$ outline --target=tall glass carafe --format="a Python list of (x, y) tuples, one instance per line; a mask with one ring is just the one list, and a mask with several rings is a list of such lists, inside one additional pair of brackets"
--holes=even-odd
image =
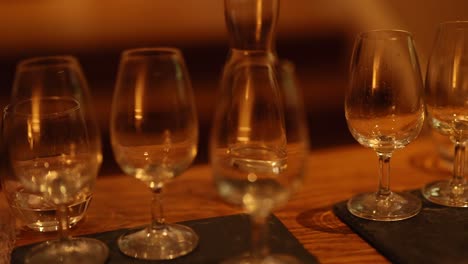
[(228, 72), (230, 66), (254, 54), (263, 54), (276, 59), (275, 44), (275, 33), (279, 10), (279, 0), (225, 0), (224, 10), (226, 23), (229, 35), (230, 49), (224, 72)]
[(308, 150), (308, 137), (302, 104), (292, 81), (292, 69), (290, 64), (278, 62), (274, 49), (274, 35), (278, 11), (278, 0), (225, 0), (225, 13), (227, 26), (230, 34), (231, 48), (223, 73), (220, 93), (217, 102), (210, 141), (210, 155), (215, 185), (220, 196), (224, 201), (241, 208), (249, 215), (252, 227), (249, 252), (241, 252), (236, 256), (230, 256), (223, 263), (242, 263), (246, 264), (261, 263), (279, 264), (286, 263), (301, 263), (296, 258), (279, 251), (269, 252), (268, 219), (272, 211), (285, 204), (301, 184)]
[[(278, 68), (278, 61), (275, 49), (275, 34), (279, 11), (279, 0), (224, 0), (224, 9), (225, 21), (228, 32), (230, 49), (223, 70), (221, 82), (221, 97), (217, 105), (217, 112), (220, 112), (226, 104), (238, 104), (238, 111), (245, 114), (239, 115), (238, 134), (239, 138), (244, 137), (245, 139), (250, 132), (246, 127), (251, 120), (248, 116), (252, 113), (253, 101), (258, 99), (258, 94), (253, 98), (255, 93), (266, 95), (270, 98), (263, 98), (271, 102), (279, 100), (278, 87), (279, 81), (277, 72)], [(258, 85), (252, 85), (252, 79), (246, 84), (251, 87), (242, 87), (238, 80), (240, 79), (243, 71), (251, 71), (251, 64), (261, 65), (271, 69), (270, 73), (272, 74), (265, 83), (271, 83), (262, 87)], [(279, 107), (279, 104), (274, 103), (275, 107)]]
[[(221, 82), (221, 94), (217, 104), (217, 112), (215, 117), (225, 115), (219, 119), (236, 120), (236, 124), (226, 124), (226, 129), (235, 131), (236, 135), (231, 137), (226, 144), (236, 144), (236, 141), (252, 141), (252, 135), (258, 128), (249, 124), (255, 122), (255, 112), (258, 112), (258, 106), (260, 101), (268, 102), (271, 109), (265, 111), (273, 114), (266, 114), (263, 120), (268, 119), (272, 120), (272, 126), (278, 128), (271, 132), (270, 138), (275, 138), (280, 142), (284, 136), (284, 130), (279, 128), (284, 117), (272, 116), (282, 114), (281, 96), (278, 85), (281, 81), (278, 73), (280, 69), (275, 48), (275, 33), (279, 10), (279, 0), (224, 0), (225, 20), (229, 36), (230, 49), (223, 71)], [(216, 123), (212, 128), (216, 133)], [(263, 79), (260, 75), (264, 74)]]

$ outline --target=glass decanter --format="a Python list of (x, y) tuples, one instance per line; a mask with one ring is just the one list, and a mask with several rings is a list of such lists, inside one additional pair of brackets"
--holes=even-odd
[(229, 68), (243, 60), (253, 55), (261, 53), (266, 56), (271, 56), (275, 61), (277, 57), (275, 49), (275, 31), (279, 13), (279, 0), (225, 0), (224, 6), (226, 23), (229, 35), (230, 49), (224, 70), (223, 83), (226, 78), (226, 74), (231, 70)]
[(277, 252), (270, 254), (268, 244), (268, 218), (273, 210), (284, 205), (301, 185), (308, 148), (308, 136), (301, 100), (284, 64), (279, 64), (274, 47), (274, 36), (279, 4), (279, 0), (225, 0), (225, 17), (230, 36), (231, 49), (223, 72), (220, 97), (218, 97), (210, 141), (210, 155), (215, 185), (220, 196), (226, 202), (242, 208), (249, 216), (252, 224), (250, 250), (244, 254), (231, 257), (221, 263), (265, 264), (300, 263), (295, 257)]

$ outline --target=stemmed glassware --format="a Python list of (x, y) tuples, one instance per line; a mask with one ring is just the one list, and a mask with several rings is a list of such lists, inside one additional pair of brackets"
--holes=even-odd
[(345, 111), (347, 123), (351, 133), (360, 144), (376, 151), (379, 159), (379, 187), (377, 192), (359, 194), (351, 198), (347, 204), (348, 209), (353, 215), (363, 218), (380, 221), (392, 221), (405, 219), (415, 215), (421, 210), (421, 203), (418, 198), (408, 193), (395, 193), (390, 190), (390, 159), (395, 150), (403, 148), (417, 137), (423, 125), (424, 119), (423, 86), (418, 61), (411, 34), (405, 31), (391, 30), (377, 30), (359, 34), (356, 42), (351, 63), (350, 83), (345, 96)]
[(80, 111), (83, 116), (89, 138), (92, 142), (91, 147), (98, 149), (94, 151), (99, 155), (98, 163), (102, 163), (101, 148), (101, 139), (99, 126), (96, 114), (86, 79), (79, 62), (75, 57), (68, 55), (62, 56), (49, 56), (30, 58), (19, 62), (17, 67), (10, 101), (13, 103), (21, 100), (42, 97), (71, 97), (78, 101), (80, 105)]
[(454, 207), (468, 207), (468, 185), (464, 174), (465, 158), (465, 149), (468, 138), (468, 21), (443, 22), (439, 27), (427, 70), (426, 81), (425, 100), (430, 124), (437, 132), (450, 138), (455, 145), (455, 151), (453, 167), (453, 175), (451, 179), (438, 181), (427, 184), (422, 190), (423, 196), (434, 203)]
[(48, 241), (33, 248), (25, 258), (25, 263), (104, 263), (108, 255), (108, 247), (99, 240), (87, 238), (72, 238), (68, 236), (69, 220), (69, 207), (84, 197), (90, 197), (102, 159), (99, 131), (90, 107), (86, 81), (77, 60), (69, 56), (33, 58), (23, 61), (18, 65), (11, 104), (5, 108), (2, 120), (2, 131), (7, 155), (14, 177), (18, 178), (24, 187), (24, 191), (49, 203), (55, 205), (58, 220), (59, 239), (52, 241)]
[(198, 125), (191, 85), (182, 54), (177, 48), (142, 48), (124, 51), (121, 58), (116, 86), (113, 97), (110, 129), (112, 146), (116, 160), (124, 172), (142, 181), (151, 189), (153, 196), (151, 208), (152, 218), (151, 224), (145, 228), (125, 234), (118, 239), (119, 248), (125, 254), (132, 257), (151, 260), (172, 259), (189, 253), (197, 246), (198, 237), (194, 231), (187, 226), (166, 223), (163, 213), (163, 208), (161, 195), (164, 185), (189, 167), (197, 153)]
[[(276, 63), (275, 58), (268, 53), (257, 51), (240, 61), (225, 68), (222, 84), (221, 95), (216, 109), (210, 143), (210, 153), (216, 188), (220, 196), (227, 202), (243, 208), (250, 216), (252, 224), (252, 238), (251, 253), (228, 260), (224, 263), (300, 263), (292, 256), (269, 254), (268, 243), (268, 218), (273, 209), (285, 204), (291, 196), (301, 185), (308, 149), (308, 137), (301, 98), (294, 84), (292, 64), (284, 64), (280, 68)], [(281, 73), (278, 79), (277, 71)]]
[(5, 109), (3, 119), (3, 131), (9, 157), (15, 177), (19, 178), (23, 184), (25, 189), (32, 193), (36, 193), (48, 201), (56, 205), (59, 222), (59, 239), (43, 243), (33, 248), (25, 258), (25, 263), (104, 263), (107, 258), (108, 252), (107, 246), (101, 241), (88, 238), (70, 238), (67, 231), (69, 227), (68, 206), (73, 203), (84, 194), (91, 192), (95, 181), (99, 164), (97, 149), (89, 138), (79, 102), (69, 97), (38, 97), (27, 99), (10, 105)]
[(224, 5), (226, 23), (230, 38), (230, 49), (223, 73), (220, 95), (216, 106), (210, 142), (210, 154), (215, 183), (219, 194), (227, 202), (243, 208), (250, 217), (252, 224), (252, 232), (251, 251), (244, 255), (229, 259), (224, 263), (300, 263), (297, 259), (291, 256), (270, 253), (268, 246), (268, 217), (274, 209), (286, 203), (292, 194), (301, 185), (308, 149), (308, 136), (301, 97), (294, 81), (294, 69), (291, 63), (278, 63), (274, 47), (275, 31), (279, 10), (279, 0), (255, 0), (251, 1), (225, 0)]
[[(90, 97), (86, 80), (77, 59), (71, 56), (47, 56), (27, 59), (19, 62), (16, 71), (10, 102), (13, 103), (28, 99), (34, 99), (46, 97), (63, 97), (72, 98), (78, 101), (80, 105), (80, 111), (83, 118), (90, 143), (89, 147), (94, 148), (98, 165), (102, 163), (101, 146), (101, 139), (96, 115)], [(18, 178), (12, 173), (6, 173), (1, 179), (6, 197), (13, 212), (23, 225), (37, 231), (55, 231), (59, 228), (55, 214), (56, 209), (54, 204), (49, 202), (39, 195), (28, 192)], [(69, 225), (73, 226), (84, 217), (88, 205), (92, 197), (92, 192), (85, 193), (69, 206)]]

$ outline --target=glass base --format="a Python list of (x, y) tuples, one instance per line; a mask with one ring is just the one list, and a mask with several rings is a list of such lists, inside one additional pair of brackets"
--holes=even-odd
[(45, 242), (35, 247), (29, 251), (25, 258), (25, 264), (32, 264), (43, 263), (52, 264), (56, 263), (79, 264), (87, 263), (94, 264), (98, 264), (105, 263), (109, 254), (109, 249), (104, 243), (98, 240), (89, 238), (71, 238), (67, 240), (57, 240)]
[(118, 245), (121, 252), (128, 256), (140, 259), (151, 260), (164, 260), (173, 259), (187, 254), (194, 250), (198, 243), (198, 236), (192, 229), (186, 226), (174, 224), (166, 224), (165, 227), (158, 230), (151, 230), (149, 227), (144, 229), (122, 235), (118, 240)]
[(347, 206), (348, 210), (354, 215), (361, 218), (378, 221), (394, 221), (403, 220), (417, 215), (421, 209), (421, 201), (415, 196), (409, 193), (396, 193), (392, 192), (387, 199), (378, 201), (376, 193), (367, 193), (359, 194), (353, 197), (348, 201)]
[(258, 259), (260, 258), (254, 258), (248, 255), (242, 256), (237, 257), (223, 261), (222, 264), (302, 264), (302, 262), (292, 256), (286, 255), (274, 254), (276, 255), (270, 255), (264, 258)]
[(455, 187), (450, 185), (450, 180), (444, 181), (438, 181), (430, 183), (423, 187), (422, 191), (422, 195), (428, 200), (434, 203), (441, 205), (453, 207), (468, 207), (468, 185), (465, 181), (465, 183)]

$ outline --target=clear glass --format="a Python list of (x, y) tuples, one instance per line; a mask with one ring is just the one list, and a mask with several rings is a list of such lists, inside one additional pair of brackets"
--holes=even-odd
[(308, 136), (300, 93), (295, 84), (293, 63), (288, 62), (278, 63), (275, 48), (275, 32), (279, 11), (279, 0), (224, 0), (224, 6), (226, 23), (230, 39), (230, 49), (224, 68), (219, 99), (217, 103), (210, 142), (210, 153), (216, 187), (221, 197), (233, 205), (241, 207), (251, 216), (252, 230), (251, 251), (237, 257), (228, 259), (223, 263), (268, 263), (272, 264), (289, 263), (301, 263), (294, 256), (269, 253), (268, 240), (267, 220), (273, 209), (285, 204), (301, 183), (308, 150)]
[(197, 234), (187, 226), (166, 223), (163, 212), (162, 191), (165, 184), (169, 181), (178, 176), (190, 166), (197, 153), (198, 125), (193, 93), (183, 57), (179, 50), (172, 48), (144, 48), (124, 51), (121, 58), (116, 86), (113, 97), (111, 119), (111, 140), (115, 158), (124, 172), (142, 181), (149, 187), (153, 194), (151, 209), (152, 221), (150, 225), (143, 229), (123, 235), (118, 240), (119, 249), (125, 254), (135, 258), (153, 260), (172, 259), (189, 253), (197, 246), (198, 240)]
[(102, 242), (95, 239), (81, 237), (71, 238), (68, 234), (69, 225), (68, 208), (84, 195), (91, 193), (94, 186), (100, 163), (98, 148), (94, 145), (96, 141), (90, 138), (80, 103), (72, 97), (33, 97), (33, 98), (15, 102), (5, 109), (3, 117), (3, 134), (10, 163), (14, 176), (20, 180), (25, 190), (40, 197), (49, 203), (54, 204), (57, 209), (59, 224), (59, 239), (45, 242), (32, 248), (25, 257), (25, 263), (104, 263), (108, 256), (108, 247)]
[(468, 207), (468, 185), (464, 174), (466, 141), (468, 141), (468, 21), (444, 22), (439, 27), (427, 70), (425, 96), (427, 112), (430, 124), (440, 134), (450, 138), (454, 145), (453, 175), (451, 179), (437, 181), (427, 184), (422, 190), (423, 196), (430, 201), (442, 205), (454, 207)]
[(224, 0), (225, 19), (227, 28), (229, 32), (230, 44), (231, 51), (258, 51), (260, 50), (275, 53), (275, 34), (276, 26), (279, 14), (279, 0)]
[[(93, 110), (86, 80), (77, 59), (71, 56), (46, 56), (27, 59), (19, 62), (17, 66), (14, 83), (10, 99), (11, 103), (27, 99), (35, 98), (59, 96), (71, 97), (80, 102), (80, 106), (84, 115), (88, 133), (90, 133), (90, 140), (95, 141), (92, 146), (96, 148), (97, 157), (100, 165), (102, 159), (101, 154), (101, 146), (99, 129), (95, 113)], [(39, 195), (28, 192), (17, 178), (12, 175), (11, 168), (7, 168), (4, 177), (1, 179), (8, 202), (14, 214), (20, 225), (36, 231), (44, 232), (51, 231), (57, 231), (59, 223), (56, 212), (56, 206), (44, 199)], [(69, 220), (70, 227), (76, 225), (84, 216), (92, 197), (91, 193), (82, 195), (74, 204), (70, 205)]]
[(379, 161), (379, 186), (377, 192), (357, 194), (348, 201), (347, 207), (352, 214), (362, 218), (379, 221), (393, 221), (405, 219), (415, 215), (421, 210), (421, 200), (408, 193), (395, 193), (390, 190), (390, 159), (395, 150), (403, 148), (418, 136), (422, 128), (424, 120), (423, 85), (418, 61), (411, 34), (405, 31), (391, 30), (380, 30), (362, 33), (358, 37), (355, 45), (351, 63), (350, 82), (345, 97), (345, 114), (349, 129), (354, 138), (362, 145), (376, 151)]
[[(233, 259), (228, 259), (223, 263), (301, 263), (292, 256), (269, 253), (268, 240), (267, 219), (273, 210), (287, 203), (292, 194), (300, 187), (304, 173), (308, 149), (308, 136), (302, 102), (295, 84), (292, 63), (285, 63), (278, 67), (267, 53), (260, 52), (225, 70), (222, 89), (216, 109), (210, 143), (210, 154), (216, 188), (222, 199), (231, 204), (242, 208), (251, 216), (252, 230), (251, 252)], [(279, 79), (276, 72), (280, 72)]]

